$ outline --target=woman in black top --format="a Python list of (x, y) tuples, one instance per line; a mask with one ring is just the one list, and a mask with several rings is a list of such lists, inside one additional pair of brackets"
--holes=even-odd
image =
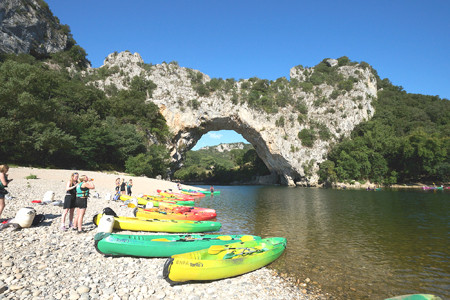
[(65, 219), (68, 212), (69, 212), (69, 228), (73, 228), (73, 221), (75, 205), (76, 193), (76, 188), (78, 181), (79, 174), (76, 172), (72, 174), (70, 180), (67, 182), (63, 208), (64, 209), (61, 220), (61, 230), (65, 231), (67, 228), (65, 225)]
[(121, 194), (126, 194), (126, 186), (125, 179), (122, 179), (121, 185), (120, 188)]

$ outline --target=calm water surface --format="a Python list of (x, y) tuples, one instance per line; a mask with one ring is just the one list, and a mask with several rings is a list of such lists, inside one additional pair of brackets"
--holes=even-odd
[(450, 193), (446, 191), (385, 191), (369, 192), (365, 191), (301, 188), (246, 186), (215, 186), (216, 190), (221, 190), (221, 195), (207, 196), (198, 200), (198, 205), (217, 209), (217, 220), (222, 223), (221, 233), (230, 234), (255, 234), (263, 237), (278, 236), (286, 237), (288, 242), (286, 251), (271, 267), (303, 281), (307, 277), (319, 284), (324, 292), (330, 293), (339, 299), (383, 299), (390, 296), (413, 293), (429, 293), (441, 296), (444, 299), (450, 299), (450, 272), (449, 213)]

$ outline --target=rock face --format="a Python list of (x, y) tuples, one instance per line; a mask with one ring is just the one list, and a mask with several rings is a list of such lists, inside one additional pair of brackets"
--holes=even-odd
[(241, 142), (239, 143), (222, 143), (218, 145), (214, 146), (206, 146), (199, 149), (202, 150), (206, 150), (210, 149), (214, 150), (218, 152), (223, 152), (230, 151), (236, 149), (244, 149), (245, 145), (245, 144)]
[(68, 30), (60, 25), (58, 19), (53, 16), (46, 3), (40, 0), (2, 0), (0, 3), (0, 53), (28, 53), (37, 56), (45, 57), (49, 54), (64, 50), (67, 46), (68, 40)]
[[(343, 62), (328, 58), (313, 68), (295, 67), (290, 70), (290, 81), (283, 78), (273, 82), (256, 79), (241, 80), (237, 82), (230, 80), (222, 81), (221, 88), (212, 88), (215, 81), (198, 71), (182, 67), (175, 63), (152, 65), (145, 64), (137, 53), (123, 52), (110, 54), (106, 59), (102, 68), (117, 69), (104, 79), (93, 82), (97, 87), (104, 88), (108, 85), (114, 85), (120, 89), (125, 89), (133, 76), (140, 76), (154, 82), (157, 86), (148, 100), (157, 104), (173, 134), (173, 138), (169, 146), (173, 161), (181, 167), (184, 154), (193, 147), (202, 135), (210, 131), (225, 130), (233, 130), (242, 135), (254, 148), (273, 175), (271, 179), (285, 185), (317, 186), (319, 164), (324, 161), (331, 144), (348, 135), (358, 123), (370, 119), (374, 112), (372, 102), (377, 96), (376, 78), (369, 65)], [(268, 90), (277, 91), (273, 99), (285, 99), (278, 95), (285, 95), (286, 101), (270, 112), (254, 103), (265, 103), (269, 97), (265, 94)]]

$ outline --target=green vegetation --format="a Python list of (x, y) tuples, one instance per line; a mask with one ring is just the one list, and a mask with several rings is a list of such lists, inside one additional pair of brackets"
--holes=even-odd
[(298, 134), (299, 139), (300, 139), (303, 146), (308, 147), (312, 147), (316, 138), (316, 134), (314, 130), (305, 128), (306, 129), (302, 129)]
[(320, 178), (321, 182), (348, 181), (355, 180), (362, 181), (369, 180), (376, 183), (393, 184), (399, 182), (427, 181), (448, 182), (450, 178), (450, 101), (438, 97), (407, 93), (400, 87), (392, 85), (388, 79), (379, 80), (378, 100), (374, 103), (376, 110), (374, 117), (369, 121), (359, 124), (352, 133), (350, 138), (344, 140), (331, 150), (327, 160), (320, 165)]
[(189, 182), (220, 183), (225, 184), (235, 182), (248, 182), (255, 176), (269, 175), (270, 173), (251, 145), (245, 144), (244, 149), (234, 149), (230, 151), (219, 152), (215, 148), (203, 149), (196, 151), (187, 151), (186, 158), (183, 167), (174, 173), (174, 178)]
[(37, 175), (31, 174), (27, 176), (24, 178), (28, 180), (31, 179), (37, 179), (38, 178)]
[[(70, 76), (65, 68), (50, 68), (48, 62), (55, 63), (54, 57), (44, 61), (36, 60), (31, 55), (1, 55), (0, 63), (0, 155), (4, 161), (21, 165), (29, 165), (45, 167), (78, 168), (127, 171), (134, 174), (152, 176), (166, 172), (167, 166), (167, 150), (148, 145), (148, 136), (162, 143), (169, 137), (167, 126), (156, 105), (145, 102), (146, 95), (156, 87), (152, 82), (136, 77), (131, 80), (129, 91), (115, 91), (112, 96), (106, 97), (105, 93), (91, 85), (86, 85), (81, 76)], [(141, 157), (143, 161), (136, 163)]]

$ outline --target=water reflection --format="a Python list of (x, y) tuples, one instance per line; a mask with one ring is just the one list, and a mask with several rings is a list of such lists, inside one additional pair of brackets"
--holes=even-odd
[(215, 187), (222, 192), (220, 196), (204, 197), (198, 205), (217, 209), (218, 219), (223, 225), (221, 232), (229, 234), (255, 234), (263, 236), (285, 236), (288, 241), (288, 247), (284, 255), (271, 266), (293, 275), (302, 280), (308, 277), (320, 284), (325, 291), (336, 295), (340, 298), (381, 299), (394, 295), (412, 293), (433, 293), (445, 298), (450, 296), (449, 287), (450, 283), (449, 256), (449, 214), (448, 193), (428, 193), (412, 191), (386, 191), (376, 192), (276, 187)]

